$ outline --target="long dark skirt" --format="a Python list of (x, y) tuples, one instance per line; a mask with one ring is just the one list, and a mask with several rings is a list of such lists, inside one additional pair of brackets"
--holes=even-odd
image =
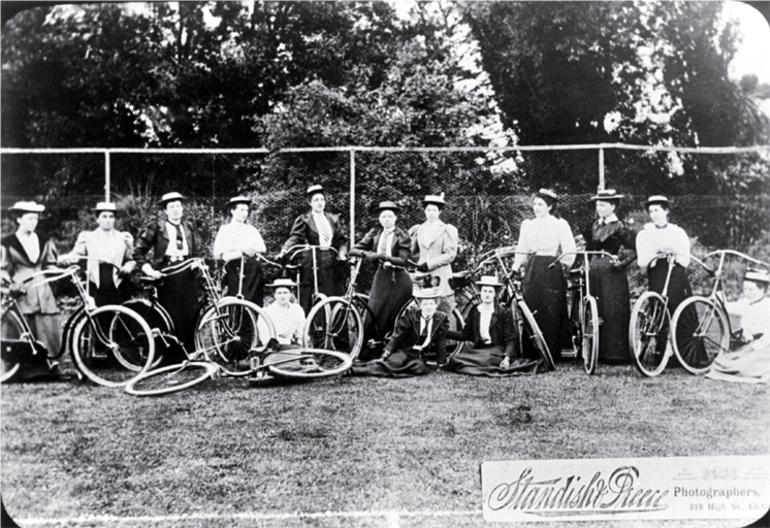
[(628, 280), (624, 270), (612, 267), (610, 259), (593, 259), (591, 263), (590, 281), (591, 293), (597, 300), (599, 316), (603, 321), (600, 331), (600, 339), (599, 360), (617, 364), (630, 362), (628, 331), (630, 319), (630, 297)]
[[(566, 297), (566, 281), (560, 265), (549, 268), (550, 264), (556, 259), (551, 256), (530, 256), (526, 266), (523, 281), (523, 298), (533, 313), (551, 354), (555, 360), (561, 359), (561, 349), (571, 349), (571, 342)], [(539, 356), (527, 339), (524, 345), (524, 354), (526, 359), (537, 359)]]
[(128, 299), (127, 281), (123, 281), (120, 288), (115, 286), (113, 275), (113, 266), (101, 263), (99, 265), (99, 286), (97, 287), (95, 283), (91, 282), (89, 286), (91, 295), (92, 295), (97, 306), (103, 306), (111, 304), (115, 304), (119, 305), (123, 302)]
[(429, 373), (429, 369), (425, 363), (420, 357), (419, 352), (415, 351), (403, 352), (405, 351), (396, 351), (383, 360), (376, 360), (363, 363), (357, 363), (352, 366), (350, 371), (352, 375), (365, 376), (390, 377), (398, 378), (425, 375)]
[(408, 273), (402, 269), (385, 268), (380, 266), (374, 277), (368, 303), (372, 316), (367, 312), (364, 324), (366, 340), (373, 339), (380, 340), (388, 333), (393, 331), (396, 318), (400, 310), (412, 298), (412, 280)]
[[(692, 296), (692, 289), (687, 276), (686, 269), (679, 264), (675, 264), (671, 274), (667, 292), (669, 313), (672, 317), (676, 309), (683, 301)], [(665, 284), (668, 265), (664, 260), (658, 260), (656, 265), (648, 270), (648, 282), (650, 291), (661, 293)], [(677, 333), (682, 336), (695, 333), (698, 325), (698, 315), (694, 308), (690, 307), (681, 314)], [(706, 362), (706, 354), (704, 349), (701, 354), (695, 353), (694, 357)], [(667, 364), (671, 366), (681, 366), (674, 355)], [(658, 347), (661, 352), (665, 350), (666, 344), (665, 339), (658, 342)]]
[[(244, 269), (244, 274), (241, 292), (245, 300), (252, 302), (259, 306), (263, 306), (264, 292), (264, 285), (262, 269), (258, 260), (251, 258), (245, 260)], [(235, 296), (239, 293), (240, 273), (240, 267), (241, 259), (233, 259), (226, 263), (225, 268), (227, 276), (227, 294), (230, 296)]]
[[(330, 296), (339, 296), (343, 295), (345, 291), (344, 282), (344, 277), (341, 272), (337, 260), (336, 254), (331, 251), (316, 250), (317, 264), (317, 276), (318, 292)], [(314, 282), (312, 252), (308, 251), (306, 256), (303, 260), (301, 275), (300, 304), (307, 315), (313, 304)]]
[(526, 359), (514, 359), (506, 370), (499, 366), (505, 355), (504, 347), (491, 345), (489, 346), (473, 347), (467, 346), (449, 359), (446, 369), (459, 373), (476, 376), (499, 377), (509, 377), (527, 374), (536, 374), (543, 363), (542, 360)]
[(177, 338), (181, 340), (188, 352), (194, 351), (194, 336), (196, 317), (196, 312), (198, 305), (198, 279), (195, 271), (188, 269), (184, 271), (167, 276), (163, 279), (163, 283), (158, 289), (158, 301), (168, 312), (174, 324)]

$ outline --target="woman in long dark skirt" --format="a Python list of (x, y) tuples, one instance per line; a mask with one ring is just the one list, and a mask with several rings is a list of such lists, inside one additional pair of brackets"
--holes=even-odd
[(520, 375), (524, 373), (535, 374), (543, 364), (542, 360), (515, 358), (516, 332), (512, 314), (509, 308), (498, 303), (496, 297), (501, 285), (494, 276), (484, 276), (476, 283), (479, 287), (481, 303), (473, 307), (461, 331), (450, 331), (447, 337), (461, 341), (470, 342), (471, 346), (467, 345), (449, 359), (446, 369), (468, 375), (495, 377), (506, 377)]
[[(671, 254), (675, 256), (667, 292), (669, 312), (672, 316), (678, 306), (693, 293), (686, 270), (690, 262), (690, 239), (682, 228), (668, 222), (670, 207), (669, 200), (665, 196), (656, 195), (650, 197), (647, 202), (647, 209), (652, 222), (646, 224), (637, 235), (636, 244), (639, 266), (647, 271), (649, 290), (662, 294), (665, 285), (669, 265), (666, 258), (654, 258), (659, 255)], [(698, 325), (698, 315), (693, 307), (681, 313), (678, 332), (684, 336), (690, 328), (693, 333)], [(658, 341), (659, 352), (665, 351), (668, 340), (662, 339)], [(674, 355), (668, 365), (679, 365)], [(702, 355), (705, 361), (705, 349)]]
[[(532, 311), (552, 356), (556, 360), (561, 359), (561, 351), (572, 347), (567, 311), (565, 274), (561, 266), (550, 266), (559, 254), (575, 251), (576, 246), (570, 225), (562, 218), (555, 216), (558, 198), (555, 192), (549, 189), (540, 189), (533, 199), (533, 210), (536, 218), (524, 220), (521, 225), (513, 271), (517, 272), (525, 265), (522, 284), (524, 300)], [(525, 358), (539, 358), (530, 343), (525, 343)], [(573, 254), (562, 259), (562, 265), (568, 268), (574, 263), (575, 258)]]
[[(604, 251), (622, 258), (614, 261), (607, 257), (591, 257), (590, 283), (591, 293), (597, 300), (599, 316), (603, 321), (600, 333), (599, 360), (611, 363), (628, 363), (630, 359), (628, 335), (630, 316), (630, 300), (629, 287), (626, 269), (636, 259), (635, 244), (635, 234), (626, 223), (617, 217), (616, 209), (622, 197), (613, 190), (603, 190), (591, 199), (595, 201), (598, 218), (584, 233), (587, 251)], [(622, 247), (625, 251), (619, 254)]]
[[(397, 315), (404, 305), (411, 299), (413, 287), (411, 278), (405, 270), (394, 266), (406, 266), (410, 253), (411, 240), (407, 232), (396, 226), (398, 207), (393, 201), (380, 202), (378, 209), (380, 227), (372, 228), (351, 250), (349, 255), (363, 257), (368, 261), (378, 263), (378, 266), (369, 295), (369, 306), (372, 316), (367, 312), (364, 324), (365, 332), (365, 343), (372, 339), (379, 339), (392, 332)], [(361, 359), (368, 359), (369, 348), (364, 347)]]

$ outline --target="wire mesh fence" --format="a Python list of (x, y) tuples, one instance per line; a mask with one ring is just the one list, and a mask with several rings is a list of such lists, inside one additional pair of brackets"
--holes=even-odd
[[(399, 149), (351, 148), (222, 151), (218, 150), (173, 151), (114, 149), (38, 151), (2, 150), (2, 199), (3, 235), (15, 229), (6, 211), (15, 200), (38, 200), (48, 207), (38, 228), (56, 240), (62, 252), (71, 248), (79, 231), (96, 227), (90, 208), (107, 196), (119, 206), (117, 227), (136, 235), (144, 225), (163, 217), (157, 202), (164, 192), (177, 191), (188, 197), (185, 214), (196, 226), (209, 259), (217, 228), (229, 220), (227, 201), (240, 193), (254, 198), (250, 222), (259, 227), (271, 255), (276, 254), (286, 239), (294, 218), (309, 209), (304, 189), (319, 182), (327, 190), (327, 210), (339, 215), (353, 242), (379, 223), (374, 212), (379, 201), (393, 200), (401, 207), (398, 224), (405, 229), (423, 221), (422, 196), (444, 192), (448, 203), (440, 218), (458, 228), (462, 250), (455, 263), (457, 270), (469, 266), (477, 255), (492, 248), (515, 244), (522, 219), (531, 217), (531, 194), (541, 187), (552, 187), (560, 196), (559, 213), (569, 222), (576, 236), (592, 223), (595, 208), (589, 198), (600, 188), (614, 188), (625, 195), (619, 216), (629, 218), (638, 230), (648, 220), (643, 204), (650, 194), (666, 194), (672, 201), (671, 221), (680, 225), (700, 244), (710, 247), (746, 248), (767, 234), (770, 223), (770, 149), (762, 147), (723, 152), (647, 148), (643, 150), (593, 145), (564, 147), (524, 147), (517, 149)], [(374, 270), (364, 270), (361, 286), (366, 288)]]

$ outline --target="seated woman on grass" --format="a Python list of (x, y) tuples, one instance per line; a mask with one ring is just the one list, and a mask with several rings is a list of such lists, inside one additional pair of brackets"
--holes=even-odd
[(770, 275), (767, 271), (748, 270), (744, 276), (743, 289), (744, 297), (738, 301), (725, 303), (729, 314), (739, 315), (743, 339), (748, 342), (735, 352), (722, 353), (715, 359), (707, 376), (708, 378), (728, 381), (750, 383), (770, 383), (770, 298), (766, 297), (767, 290), (770, 283)]
[(466, 346), (450, 358), (446, 368), (459, 373), (478, 376), (499, 377), (513, 376), (525, 373), (536, 373), (543, 360), (525, 359), (514, 359), (516, 339), (516, 331), (511, 310), (497, 302), (497, 293), (503, 285), (493, 276), (484, 276), (475, 283), (479, 286), (481, 303), (472, 308), (462, 331), (449, 331), (448, 337), (459, 341), (472, 342), (472, 346)]
[[(266, 286), (273, 289), (274, 302), (264, 308), (264, 312), (273, 324), (276, 332), (277, 345), (273, 344), (263, 343), (270, 346), (275, 352), (265, 357), (264, 364), (282, 363), (291, 357), (287, 354), (281, 354), (281, 351), (301, 348), (301, 339), (306, 319), (304, 311), (298, 303), (292, 301), (292, 288), (296, 288), (297, 284), (288, 278), (279, 278)], [(259, 336), (268, 336), (268, 329), (264, 319), (260, 318), (258, 322)], [(297, 362), (296, 368), (300, 371), (303, 367)], [(283, 364), (284, 369), (289, 365)]]
[(388, 377), (408, 377), (428, 374), (429, 370), (422, 356), (431, 346), (435, 349), (438, 365), (443, 366), (446, 360), (446, 351), (445, 344), (448, 328), (448, 319), (445, 313), (437, 311), (438, 304), (441, 294), (436, 288), (422, 288), (413, 294), (420, 306), (406, 311), (397, 322), (393, 336), (386, 346), (382, 358), (365, 363), (354, 363), (351, 369), (352, 375)]

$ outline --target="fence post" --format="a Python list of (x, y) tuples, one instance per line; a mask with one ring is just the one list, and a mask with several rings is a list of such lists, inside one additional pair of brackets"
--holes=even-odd
[(604, 155), (604, 149), (600, 147), (599, 150), (599, 185), (598, 190), (605, 190), (605, 178)]
[(355, 242), (355, 179), (355, 151), (351, 147), (350, 154), (350, 236), (349, 247), (352, 247)]
[(110, 153), (106, 148), (104, 152), (105, 158), (105, 181), (104, 183), (105, 201), (110, 203), (111, 172), (110, 161)]

